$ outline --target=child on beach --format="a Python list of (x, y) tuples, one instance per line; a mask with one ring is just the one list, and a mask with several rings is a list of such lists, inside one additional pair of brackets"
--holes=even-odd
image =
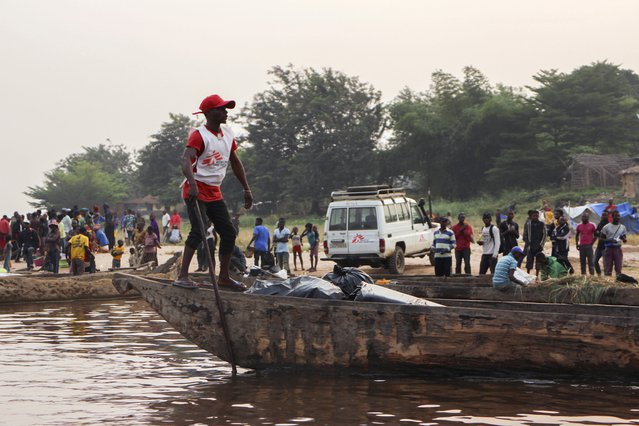
[(116, 269), (121, 267), (121, 259), (124, 253), (124, 241), (122, 240), (118, 240), (117, 244), (118, 244), (116, 248), (115, 246), (111, 252), (112, 258), (113, 256), (112, 265), (112, 269)]
[(139, 258), (134, 247), (130, 247), (129, 252), (130, 253), (129, 260), (129, 267), (135, 267), (139, 266)]
[(293, 253), (294, 263), (294, 271), (297, 271), (297, 258), (299, 257), (302, 272), (304, 271), (302, 255), (302, 247), (301, 236), (297, 234), (299, 230), (298, 227), (293, 227), (291, 237)]
[(306, 237), (309, 243), (310, 249), (309, 253), (311, 266), (308, 270), (308, 272), (316, 272), (318, 254), (318, 250), (319, 236), (317, 232), (317, 228), (312, 225), (312, 223), (308, 223), (305, 225), (305, 229), (301, 235), (301, 237), (307, 236)]
[(6, 243), (4, 249), (3, 256), (4, 254), (4, 264), (3, 266), (6, 271), (6, 272), (10, 272), (12, 253), (12, 245), (11, 236), (7, 234), (6, 239)]
[(142, 260), (142, 264), (153, 261), (155, 262), (155, 265), (158, 265), (157, 253), (157, 249), (161, 248), (159, 238), (154, 232), (153, 227), (149, 226), (147, 229), (146, 235), (144, 239), (144, 254)]

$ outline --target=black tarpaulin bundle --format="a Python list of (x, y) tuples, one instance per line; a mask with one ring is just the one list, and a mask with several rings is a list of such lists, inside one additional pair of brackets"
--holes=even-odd
[(322, 278), (340, 287), (346, 296), (352, 301), (359, 292), (359, 288), (363, 282), (369, 283), (373, 283), (372, 279), (369, 275), (358, 269), (353, 267), (341, 267), (335, 264), (333, 272), (325, 274)]

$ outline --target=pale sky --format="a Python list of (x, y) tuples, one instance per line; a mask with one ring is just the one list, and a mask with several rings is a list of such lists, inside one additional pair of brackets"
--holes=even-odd
[(30, 209), (22, 192), (29, 186), (43, 183), (45, 171), (52, 169), (58, 160), (81, 149), (82, 145), (94, 146), (108, 139), (139, 150), (171, 112), (188, 114), (196, 110), (202, 98), (213, 93), (236, 100), (241, 107), (266, 88), (269, 67), (291, 63), (298, 67), (330, 67), (358, 77), (382, 91), (385, 102), (392, 100), (404, 86), (421, 91), (430, 87), (430, 74), (438, 68), (459, 76), (464, 65), (476, 66), (494, 83), (519, 86), (533, 83), (531, 77), (541, 69), (555, 68), (568, 72), (579, 66), (605, 59), (639, 73), (639, 1), (547, 0), (524, 1), (334, 0), (167, 1), (157, 0), (0, 0), (0, 135), (3, 166), (0, 170), (0, 215)]

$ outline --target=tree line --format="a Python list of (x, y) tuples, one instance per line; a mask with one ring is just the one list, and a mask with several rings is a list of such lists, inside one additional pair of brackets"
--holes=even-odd
[[(429, 188), (433, 195), (448, 199), (465, 199), (482, 194), (517, 188), (529, 189), (562, 184), (571, 155), (578, 153), (624, 153), (639, 154), (639, 75), (605, 60), (580, 67), (569, 73), (543, 69), (533, 77), (535, 84), (520, 88), (492, 84), (476, 67), (465, 67), (461, 78), (442, 71), (433, 72), (430, 88), (423, 93), (405, 88), (390, 103), (384, 103), (380, 92), (370, 84), (332, 69), (296, 69), (292, 66), (271, 68), (268, 87), (237, 113), (231, 114), (230, 122), (241, 125), (244, 131), (238, 138), (239, 154), (244, 163), (257, 202), (270, 203), (289, 213), (319, 213), (331, 191), (349, 186), (382, 183), (407, 186), (423, 195)], [(201, 124), (186, 115), (170, 114), (169, 119), (140, 151), (132, 152), (122, 145), (103, 145), (89, 147), (60, 161), (57, 168), (45, 175), (45, 182), (24, 192), (39, 206), (65, 207), (76, 204), (89, 205), (120, 201), (130, 196), (157, 195), (167, 206), (179, 202), (180, 161), (189, 129)], [(227, 178), (222, 189), (233, 210), (240, 205), (241, 190), (233, 178)]]

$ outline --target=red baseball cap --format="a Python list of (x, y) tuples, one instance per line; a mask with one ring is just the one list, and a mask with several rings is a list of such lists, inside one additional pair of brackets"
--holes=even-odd
[(212, 109), (216, 108), (225, 107), (229, 109), (233, 109), (237, 103), (233, 100), (225, 101), (219, 95), (215, 94), (207, 97), (201, 102), (200, 107), (200, 111), (195, 112), (192, 114), (200, 114)]

